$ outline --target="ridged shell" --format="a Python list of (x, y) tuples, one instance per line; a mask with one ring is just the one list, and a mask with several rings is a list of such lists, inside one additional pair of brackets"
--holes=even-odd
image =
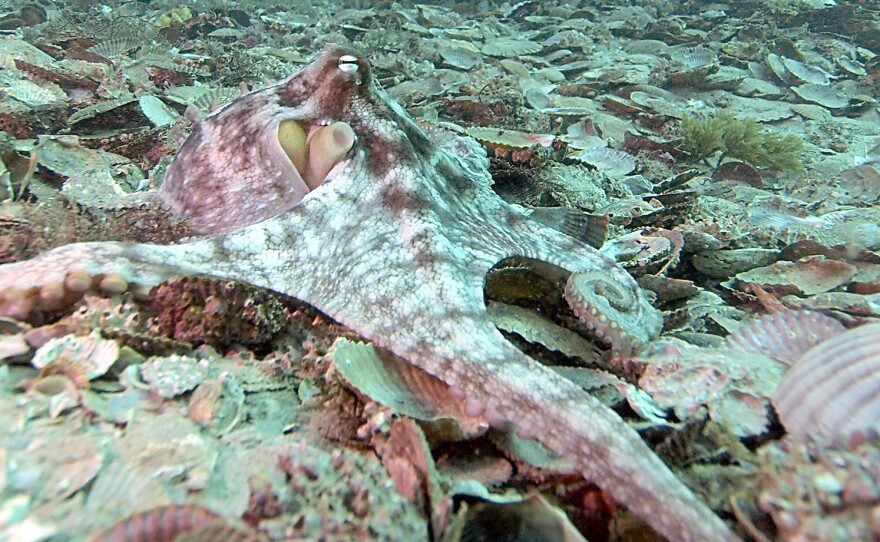
[(710, 49), (704, 47), (697, 46), (677, 50), (670, 55), (673, 59), (678, 61), (688, 69), (693, 70), (708, 65), (713, 64), (717, 62), (717, 55)]
[(637, 163), (635, 158), (625, 152), (608, 148), (594, 148), (585, 150), (572, 157), (576, 160), (592, 165), (610, 177), (621, 177), (630, 173), (636, 168)]
[(50, 82), (37, 83), (26, 79), (21, 79), (16, 77), (13, 72), (18, 70), (9, 70), (4, 72), (0, 77), (0, 84), (4, 87), (4, 92), (13, 98), (29, 106), (34, 107), (45, 105), (64, 103), (67, 99), (67, 95), (57, 84)]
[(119, 357), (119, 346), (115, 341), (102, 339), (96, 331), (87, 336), (79, 336), (69, 335), (59, 338), (51, 339), (38, 349), (35, 354), (32, 363), (36, 368), (43, 369), (56, 360), (63, 359), (81, 366), (89, 379), (95, 379), (106, 373)]
[(783, 62), (781, 57), (773, 53), (769, 53), (766, 59), (768, 66), (777, 78), (781, 81), (785, 82), (787, 70)]
[(115, 38), (100, 42), (87, 50), (108, 59), (124, 55), (130, 51), (140, 47), (141, 43), (137, 40), (133, 38)]
[(729, 348), (749, 353), (759, 353), (787, 365), (793, 364), (808, 350), (821, 343), (844, 332), (845, 329), (841, 323), (834, 319), (814, 311), (785, 311), (760, 316), (745, 323), (726, 338), (726, 344)]
[(159, 507), (135, 514), (119, 522), (112, 527), (92, 537), (89, 542), (127, 542), (131, 541), (168, 542), (175, 540), (182, 535), (217, 525), (221, 525), (225, 522), (221, 517), (206, 509), (192, 505), (185, 504)]
[(822, 343), (805, 353), (801, 360), (793, 366), (781, 381), (772, 399), (781, 421), (789, 433), (798, 437), (809, 436), (830, 439), (874, 426), (880, 421), (880, 323), (860, 326)]
[(336, 370), (349, 384), (374, 401), (387, 407), (400, 414), (423, 421), (454, 420), (463, 434), (473, 436), (487, 429), (483, 416), (468, 414), (465, 399), (440, 380), (389, 353), (380, 353), (371, 345), (338, 338), (331, 352)]

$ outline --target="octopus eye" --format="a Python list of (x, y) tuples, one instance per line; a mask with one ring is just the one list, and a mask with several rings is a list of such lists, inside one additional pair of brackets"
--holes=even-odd
[(358, 62), (358, 58), (352, 55), (342, 55), (339, 59), (338, 66), (340, 70), (346, 73), (356, 73), (359, 69)]

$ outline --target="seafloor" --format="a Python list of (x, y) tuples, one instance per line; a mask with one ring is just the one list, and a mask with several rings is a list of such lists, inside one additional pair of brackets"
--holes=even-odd
[[(880, 114), (880, 12), (876, 1), (833, 0), (554, 2), (416, 4), (299, 2), (94, 2), (52, 3), (3, 3), (0, 27), (0, 263), (17, 261), (74, 241), (109, 240), (168, 243), (187, 237), (187, 228), (148, 201), (196, 114), (206, 115), (246, 91), (283, 78), (328, 42), (364, 50), (381, 85), (420, 121), (456, 125), (487, 148), (498, 194), (545, 217), (578, 216), (577, 234), (628, 269), (665, 313), (665, 335), (645, 351), (626, 359), (610, 357), (586, 335), (569, 334), (540, 285), (523, 295), (512, 268), (486, 280), (496, 325), (529, 354), (570, 376), (632, 423), (661, 457), (741, 535), (757, 540), (880, 540), (880, 444), (873, 426), (880, 412), (880, 214)], [(341, 348), (358, 348), (354, 334), (297, 301), (235, 283), (194, 278), (169, 281), (143, 299), (89, 295), (71, 307), (23, 320), (0, 319), (0, 540), (550, 540), (633, 541), (659, 538), (597, 488), (548, 455), (496, 430), (466, 431), (444, 416), (424, 416), (423, 391), (398, 384), (406, 367), (372, 367), (385, 378), (337, 372), (332, 357)]]

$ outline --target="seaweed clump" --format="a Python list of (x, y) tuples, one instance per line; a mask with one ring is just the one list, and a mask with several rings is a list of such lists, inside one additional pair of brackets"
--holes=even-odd
[(720, 155), (715, 165), (716, 169), (728, 157), (737, 159), (759, 168), (798, 172), (804, 169), (800, 156), (803, 150), (803, 143), (801, 139), (792, 135), (784, 136), (764, 130), (756, 120), (751, 118), (739, 119), (727, 112), (720, 111), (711, 117), (700, 118), (685, 116), (682, 120), (683, 150), (689, 154), (694, 161), (705, 160), (720, 152)]

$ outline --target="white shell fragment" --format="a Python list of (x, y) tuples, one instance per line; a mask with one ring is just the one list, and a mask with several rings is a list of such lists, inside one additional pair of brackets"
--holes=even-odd
[(583, 151), (573, 156), (575, 160), (589, 164), (595, 167), (610, 177), (621, 177), (630, 173), (636, 168), (637, 162), (635, 158), (625, 152), (614, 149), (606, 148), (591, 148)]
[(799, 437), (809, 436), (828, 439), (876, 426), (880, 420), (880, 324), (874, 323), (858, 327), (820, 344), (808, 351), (791, 369), (780, 382), (773, 396), (772, 401), (786, 430), (792, 435)]
[(103, 339), (97, 331), (85, 336), (68, 335), (58, 338), (53, 338), (48, 341), (36, 351), (32, 361), (34, 367), (41, 369), (57, 360), (65, 360), (79, 366), (90, 381), (105, 374), (119, 357), (119, 346), (115, 341)]
[(696, 47), (690, 47), (674, 51), (671, 56), (673, 59), (678, 61), (688, 69), (694, 70), (707, 65), (713, 64), (717, 62), (717, 55), (711, 50), (705, 47), (698, 46)]

